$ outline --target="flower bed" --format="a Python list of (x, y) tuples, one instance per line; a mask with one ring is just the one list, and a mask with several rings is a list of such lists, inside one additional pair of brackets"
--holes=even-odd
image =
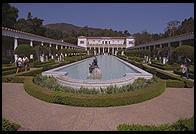
[(113, 106), (126, 105), (133, 104), (145, 101), (153, 98), (157, 96), (158, 96), (165, 91), (166, 84), (165, 81), (159, 81), (155, 84), (153, 84), (147, 88), (143, 88), (139, 90), (132, 92), (121, 93), (111, 94), (101, 94), (95, 95), (83, 94), (65, 93), (61, 91), (57, 91), (49, 90), (48, 88), (44, 88), (38, 85), (34, 84), (32, 78), (27, 78), (29, 79), (25, 79), (24, 84), (25, 91), (31, 95), (37, 98), (48, 102), (61, 104), (77, 106), (94, 107), (104, 107)]

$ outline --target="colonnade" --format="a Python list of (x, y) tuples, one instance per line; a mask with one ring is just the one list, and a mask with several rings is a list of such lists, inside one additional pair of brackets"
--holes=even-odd
[(117, 52), (120, 50), (124, 50), (127, 48), (123, 47), (103, 47), (99, 46), (101, 47), (94, 46), (90, 46), (92, 47), (87, 47), (86, 50), (89, 51), (93, 51), (94, 55), (99, 55), (104, 54), (102, 55), (108, 54), (117, 55)]
[[(68, 48), (76, 49), (74, 47), (66, 46), (64, 46), (56, 44), (49, 43), (49, 46), (51, 49), (52, 45), (55, 45), (56, 50), (58, 50), (59, 49), (58, 46), (62, 46), (59, 48), (61, 49), (65, 48), (69, 49)], [(47, 61), (49, 57), (46, 55), (43, 54), (45, 53), (42, 53), (39, 58), (40, 58), (40, 60), (42, 63), (45, 59)], [(18, 47), (19, 43), (18, 45), (18, 39), (20, 38), (16, 37), (14, 39), (14, 50)], [(33, 40), (30, 40), (30, 44), (28, 44), (32, 47), (34, 47), (33, 42)], [(54, 59), (54, 54), (53, 56), (50, 52), (49, 55), (51, 58), (52, 59)], [(61, 56), (68, 56), (66, 54), (64, 55), (61, 53), (59, 56), (60, 60), (61, 58)], [(32, 53), (30, 56), (30, 59), (34, 59), (32, 58), (34, 57)], [(44, 46), (44, 42), (40, 42), (40, 45), (43, 46)], [(16, 61), (17, 58), (17, 54), (14, 55)], [(58, 56), (58, 54), (55, 55)]]

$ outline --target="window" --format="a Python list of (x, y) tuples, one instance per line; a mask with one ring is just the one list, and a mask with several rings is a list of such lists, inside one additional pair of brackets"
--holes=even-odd
[(129, 44), (133, 44), (133, 41), (129, 41)]
[(107, 41), (105, 41), (105, 44), (107, 44)]
[(84, 41), (80, 41), (80, 44), (84, 44)]
[(102, 44), (104, 44), (104, 41), (102, 41)]

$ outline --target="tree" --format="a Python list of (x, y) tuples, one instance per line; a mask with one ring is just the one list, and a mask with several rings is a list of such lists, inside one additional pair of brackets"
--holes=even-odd
[(42, 36), (45, 36), (46, 27), (45, 29), (42, 25), (43, 21), (43, 19), (40, 19), (36, 17), (33, 18), (30, 12), (29, 12), (26, 20), (23, 18), (19, 19), (15, 25), (15, 28), (18, 30), (30, 33), (35, 34)]
[(177, 35), (176, 34), (176, 32), (178, 27), (180, 23), (178, 20), (174, 20), (169, 22), (168, 21), (167, 26), (165, 30), (165, 35), (166, 33), (169, 37)]
[(66, 37), (68, 38), (64, 38), (63, 41), (69, 43), (76, 45), (77, 45), (77, 38), (75, 37)]
[(14, 28), (14, 26), (16, 22), (16, 20), (18, 16), (18, 9), (14, 7), (10, 6), (11, 5), (7, 3), (3, 3), (2, 6), (2, 26), (12, 28)]
[(174, 49), (172, 56), (174, 59), (174, 60), (177, 59), (178, 56), (190, 58), (193, 62), (194, 58), (194, 47), (186, 45), (181, 45), (183, 46), (180, 46)]
[(126, 31), (125, 29), (124, 34), (126, 36), (130, 36), (130, 34), (127, 29)]
[(31, 46), (27, 44), (22, 44), (18, 46), (15, 50), (15, 54), (22, 56), (24, 56), (24, 55), (28, 57), (30, 57), (31, 54), (35, 54), (35, 49)]

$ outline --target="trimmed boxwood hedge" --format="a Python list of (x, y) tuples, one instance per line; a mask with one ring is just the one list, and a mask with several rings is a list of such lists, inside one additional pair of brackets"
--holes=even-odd
[[(181, 73), (183, 72), (176, 70), (172, 71), (176, 74), (178, 74), (178, 75), (186, 77), (185, 73)], [(194, 79), (194, 74), (190, 72), (188, 74), (191, 79)]]
[(185, 86), (183, 87), (188, 88), (192, 88), (194, 86), (194, 82), (186, 79), (184, 78), (182, 78), (178, 76), (176, 76), (172, 74), (156, 69), (154, 69), (140, 63), (138, 63), (134, 61), (132, 61), (124, 57), (120, 56), (117, 56), (120, 58), (140, 68), (150, 73), (154, 74), (158, 77), (162, 79), (168, 80), (169, 79), (183, 81), (185, 84)]
[(5, 118), (2, 118), (2, 131), (17, 131), (19, 127), (20, 129), (21, 126), (18, 124), (14, 123), (10, 121)]
[(188, 119), (187, 118), (178, 120), (178, 121), (172, 124), (165, 124), (157, 126), (155, 125), (141, 125), (135, 124), (131, 125), (125, 124), (121, 124), (117, 126), (117, 130), (122, 131), (194, 131), (194, 115), (192, 118)]
[(41, 87), (33, 83), (32, 78), (29, 78), (24, 80), (24, 88), (26, 92), (35, 97), (42, 100), (53, 103), (63, 104), (76, 106), (91, 107), (100, 107), (117, 106), (124, 105), (133, 104), (145, 101), (155, 97), (158, 96), (165, 91), (166, 85), (165, 81), (161, 80), (154, 84), (146, 88), (141, 89), (133, 92), (120, 93), (114, 94), (101, 94), (97, 95), (81, 94), (65, 93), (60, 91), (56, 91), (50, 90), (46, 88)]
[(184, 88), (185, 87), (185, 83), (182, 81), (177, 80), (173, 80), (169, 79), (170, 80), (166, 80), (166, 87), (170, 87), (179, 88)]
[(6, 71), (15, 69), (15, 71), (17, 67), (15, 66), (10, 66), (6, 67), (2, 67), (2, 71)]

